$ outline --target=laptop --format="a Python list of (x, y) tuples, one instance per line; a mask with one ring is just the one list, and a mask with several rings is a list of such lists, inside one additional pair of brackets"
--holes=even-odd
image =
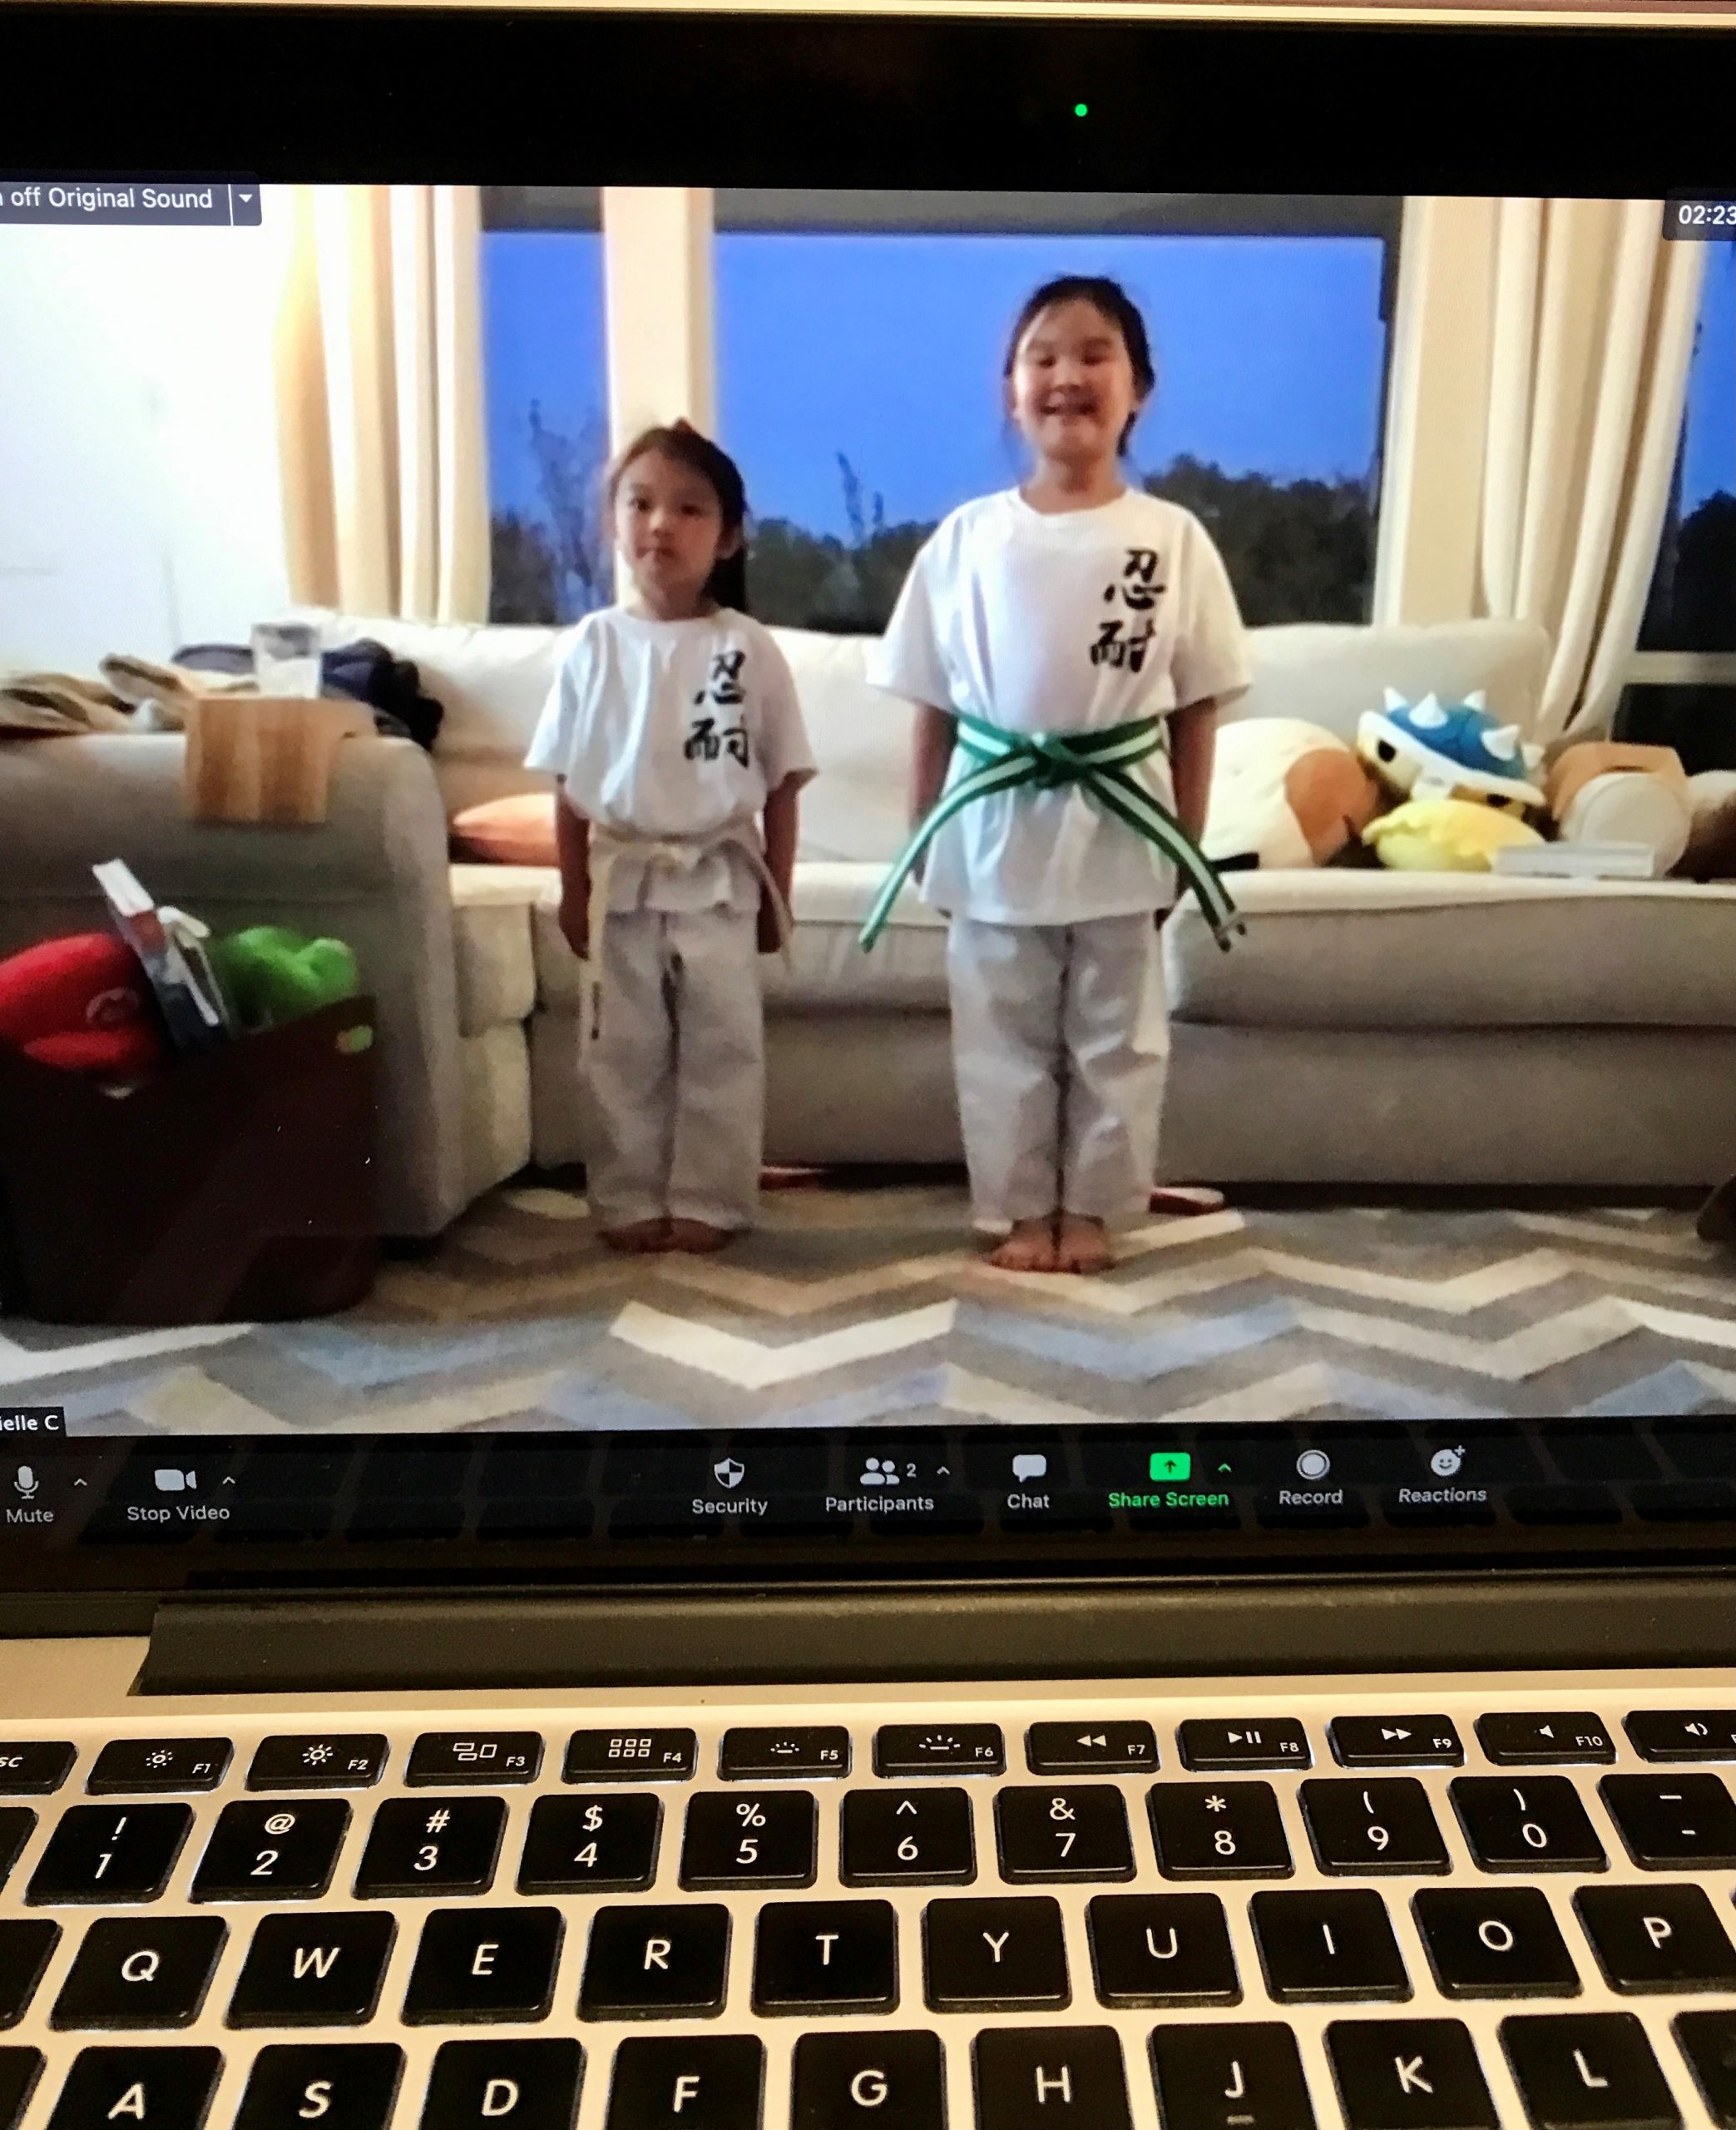
[[(1351, 775), (1362, 711), (1396, 716), (1355, 646), (1451, 643), (1442, 689), (1542, 686), (1536, 622), (1468, 573), (1487, 502), (1471, 454), (1392, 421), (1424, 352), (1448, 401), (1479, 371), (1496, 224), (1529, 227), (1536, 262), (1586, 200), (1636, 234), (1681, 313), (1636, 340), (1668, 473), (1619, 733), (1677, 761), (1647, 786), (1717, 774), (1734, 641), (1672, 635), (1730, 490), (1733, 41), (1704, 12), (1525, 25), (1448, 9), (891, 16), (17, 7), (0, 23), (9, 103), (0, 200), (0, 2130), (1731, 2130), (1736, 2118), (1736, 1452), (1729, 1259), (1692, 1229), (1729, 1146), (1634, 1181), (1583, 1148), (1587, 1187), (1486, 1172), (1426, 1191), (1471, 1111), (1442, 1104), (1406, 1166), (1348, 1181), (1187, 1159), (1102, 1275), (990, 1267), (971, 1237), (946, 1046), (940, 933), (910, 892), (877, 973), (853, 936), (903, 832), (904, 725), (860, 664), (944, 513), (1021, 478), (1001, 399), (1002, 341), (1025, 290), (1061, 273), (1111, 277), (1150, 311), (1159, 389), (1135, 438), (1140, 485), (1209, 527), (1254, 633), (1315, 665), (1307, 714)], [(610, 450), (679, 414), (717, 433), (748, 475), (749, 602), (789, 657), (817, 761), (795, 883), (796, 974), (767, 977), (774, 1097), (758, 1231), (712, 1254), (615, 1255), (598, 1244), (570, 1128), (581, 991), (551, 855), (477, 840), (549, 821), (547, 775), (523, 765), (568, 632), (621, 595), (597, 488)], [(1607, 889), (1618, 926), (1678, 889), (1628, 878), (1495, 884), (1512, 924)], [(1428, 218), (1486, 245), (1457, 289), (1425, 276)], [(1704, 1105), (1671, 1101), (1675, 1147), (1718, 1113), (1716, 1031), (1700, 1028)], [(1172, 1068), (1210, 1117), (1210, 1044), (1180, 1023)], [(1327, 1143), (1334, 1052), (1283, 1092)], [(1393, 498), (1432, 446), (1437, 509), (1403, 529)], [(1343, 864), (1332, 889), (1417, 898), (1397, 871)], [(1259, 927), (1265, 880), (1251, 846), (1221, 871)], [(1403, 1092), (1361, 1083), (1371, 1136)]]

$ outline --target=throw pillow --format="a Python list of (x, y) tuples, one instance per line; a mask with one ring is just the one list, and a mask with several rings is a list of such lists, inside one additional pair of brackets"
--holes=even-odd
[(449, 827), (453, 856), (472, 862), (551, 867), (557, 864), (553, 800), (549, 793), (542, 791), (515, 795), (469, 807), (454, 817)]

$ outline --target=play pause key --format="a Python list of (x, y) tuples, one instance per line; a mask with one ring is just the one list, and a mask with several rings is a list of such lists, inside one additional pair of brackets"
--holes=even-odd
[(1302, 1724), (1292, 1717), (1237, 1721), (1201, 1719), (1185, 1720), (1179, 1727), (1179, 1741), (1183, 1764), (1191, 1770), (1209, 1772), (1230, 1772), (1245, 1769), (1309, 1766), (1311, 1756)]
[(1031, 1772), (1040, 1774), (1143, 1773), (1157, 1766), (1160, 1756), (1153, 1726), (1144, 1721), (1125, 1721), (1094, 1723), (1040, 1722), (1031, 1726), (1026, 1740), (1027, 1762)]

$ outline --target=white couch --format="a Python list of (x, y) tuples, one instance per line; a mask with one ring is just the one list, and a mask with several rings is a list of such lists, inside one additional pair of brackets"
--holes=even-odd
[[(1224, 956), (1189, 898), (1165, 928), (1174, 1033), (1160, 1164), (1165, 1177), (1218, 1181), (1676, 1186), (1715, 1181), (1736, 1162), (1736, 888), (1660, 883), (1543, 882), (1332, 869), (1236, 876), (1249, 933)], [(769, 1157), (785, 1162), (924, 1162), (958, 1159), (940, 923), (907, 892), (872, 956), (857, 948), (857, 927), (903, 836), (908, 715), (863, 680), (866, 640), (782, 631), (822, 774), (804, 796), (794, 973), (768, 962)], [(1233, 716), (1304, 717), (1348, 736), (1384, 687), (1458, 697), (1479, 686), (1501, 718), (1531, 727), (1549, 646), (1529, 625), (1477, 622), (1425, 628), (1280, 627), (1252, 632), (1255, 682)], [(520, 765), (549, 685), (561, 632), (549, 628), (430, 626), (329, 616), (339, 638), (369, 635), (415, 663), (448, 711), (433, 765), (448, 810), (543, 784)], [(462, 865), (453, 871), (457, 906), (496, 910), (486, 954), (497, 963), (490, 995), (536, 998), (529, 1024), (531, 1150), (547, 1167), (581, 1158), (581, 1116), (575, 1080), (576, 966), (555, 924), (552, 875)]]

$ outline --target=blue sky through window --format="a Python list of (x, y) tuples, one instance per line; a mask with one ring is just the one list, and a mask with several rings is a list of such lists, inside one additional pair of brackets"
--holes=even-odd
[(596, 232), (490, 231), (483, 245), (483, 326), (489, 484), (493, 509), (542, 516), (537, 468), (530, 439), (530, 408), (536, 402), (547, 424), (575, 440), (590, 427), (607, 428), (601, 237)]
[(1699, 330), (1689, 380), (1684, 440), (1682, 508), (1684, 517), (1716, 492), (1736, 495), (1736, 240), (1709, 245), (1700, 305)]

